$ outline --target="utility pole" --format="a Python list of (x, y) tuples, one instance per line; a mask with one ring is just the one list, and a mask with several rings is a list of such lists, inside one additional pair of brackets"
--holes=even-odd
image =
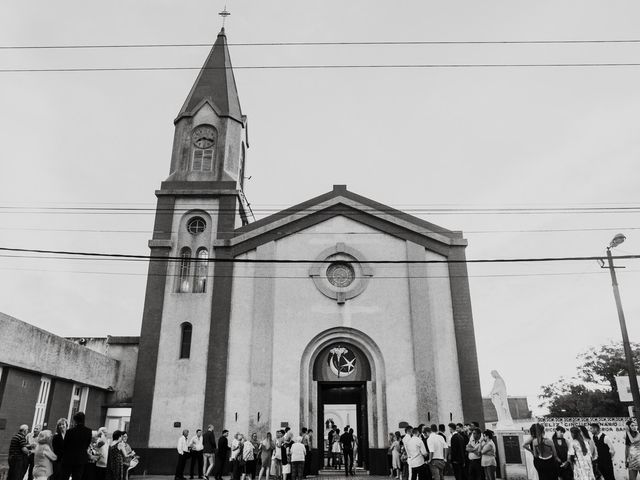
[(640, 415), (640, 393), (638, 385), (637, 376), (633, 355), (630, 344), (627, 330), (625, 318), (621, 302), (618, 284), (611, 249), (623, 242), (627, 238), (621, 234), (617, 234), (607, 248), (607, 255), (608, 265), (611, 276), (613, 289), (623, 341), (623, 346), (627, 363), (627, 367), (635, 414), (636, 423)]

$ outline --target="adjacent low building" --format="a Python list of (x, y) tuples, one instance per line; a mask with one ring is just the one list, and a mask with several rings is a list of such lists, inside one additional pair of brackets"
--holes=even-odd
[[(0, 331), (2, 335), (2, 347), (0, 351), (0, 445), (6, 446), (21, 424), (27, 424), (31, 428), (37, 424), (54, 431), (58, 418), (71, 418), (76, 411), (85, 411), (87, 426), (94, 428), (105, 425), (112, 431), (119, 428), (127, 428), (130, 416), (133, 387), (138, 351), (138, 337), (77, 338), (68, 339), (60, 337), (0, 312)], [(0, 452), (0, 463), (6, 463), (7, 452), (5, 447)]]

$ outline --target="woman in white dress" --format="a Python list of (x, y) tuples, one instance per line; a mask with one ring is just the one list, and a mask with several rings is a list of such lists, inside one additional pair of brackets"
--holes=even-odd
[(401, 459), (401, 436), (399, 431), (396, 431), (394, 435), (394, 440), (392, 444), (392, 466), (393, 470), (392, 474), (394, 474), (395, 478), (398, 479), (400, 478), (400, 474), (402, 470)]
[(340, 442), (340, 435), (334, 435), (333, 440), (333, 444), (331, 449), (334, 469), (341, 469), (341, 456), (342, 450)]
[(595, 480), (592, 465), (592, 458), (589, 446), (585, 441), (579, 427), (571, 427), (570, 431), (571, 435), (571, 440), (568, 447), (568, 455), (569, 461), (573, 467), (574, 480)]

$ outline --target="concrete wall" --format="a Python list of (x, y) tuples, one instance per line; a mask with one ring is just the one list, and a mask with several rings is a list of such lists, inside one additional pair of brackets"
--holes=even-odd
[(116, 379), (111, 393), (106, 396), (105, 402), (111, 405), (126, 403), (129, 404), (132, 400), (139, 346), (139, 337), (129, 336), (108, 336), (106, 337), (67, 337), (67, 339), (84, 346), (84, 347), (109, 357), (117, 361), (118, 365)]
[(104, 389), (115, 386), (118, 368), (117, 361), (99, 353), (95, 352), (73, 342), (57, 336), (7, 315), (0, 313), (0, 331), (2, 331), (2, 348), (0, 348), (0, 363), (2, 363), (56, 377), (73, 380), (79, 383)]
[(139, 346), (137, 337), (108, 337), (108, 356), (117, 360), (119, 365), (113, 393), (109, 394), (107, 400), (109, 404), (119, 404), (132, 402)]
[(73, 382), (71, 382), (59, 379), (52, 379), (52, 384), (50, 394), (48, 413), (46, 420), (50, 429), (54, 430), (58, 419), (63, 418), (67, 418), (69, 409), (73, 386)]
[(4, 420), (6, 427), (5, 429), (0, 429), (0, 444), (8, 447), (11, 437), (17, 432), (18, 428), (22, 423), (31, 426), (34, 416), (35, 406), (40, 387), (41, 374), (36, 373), (3, 366), (3, 377), (6, 376), (2, 397), (0, 399), (0, 419)]
[[(209, 267), (206, 293), (177, 293), (178, 262), (173, 262), (169, 265), (168, 278), (166, 283), (158, 353), (158, 360), (155, 381), (149, 440), (149, 447), (173, 447), (180, 432), (184, 427), (194, 431), (202, 426), (210, 320), (211, 314), (211, 298), (213, 287), (211, 280), (212, 263)], [(180, 249), (185, 245), (191, 247), (194, 254), (199, 246), (206, 246), (211, 256), (212, 236), (217, 227), (217, 216), (211, 215), (218, 207), (218, 199), (201, 199), (177, 198), (172, 228), (173, 234), (171, 256), (179, 256)], [(194, 237), (185, 230), (185, 212), (194, 211), (207, 212), (207, 228), (205, 232)], [(190, 359), (179, 359), (180, 339), (180, 327), (183, 322), (190, 322), (193, 328)], [(175, 428), (173, 422), (181, 422), (181, 427)]]
[[(417, 388), (421, 381), (416, 372), (427, 371), (434, 382), (427, 387), (440, 393), (440, 399), (427, 399), (423, 406), (434, 422), (447, 423), (451, 411), (458, 419), (462, 410), (457, 368), (457, 355), (446, 266), (429, 266), (428, 277), (413, 292), (421, 299), (420, 309), (412, 308), (409, 266), (405, 264), (372, 265), (374, 275), (363, 293), (341, 305), (321, 293), (309, 276), (309, 264), (283, 264), (275, 266), (275, 272), (266, 275), (269, 264), (235, 264), (230, 337), (225, 427), (232, 431), (275, 430), (286, 420), (295, 432), (302, 426), (310, 426), (315, 429), (317, 425), (300, 425), (300, 359), (309, 342), (321, 331), (339, 327), (354, 329), (370, 337), (380, 350), (386, 372), (385, 385), (376, 385), (376, 393), (381, 403), (380, 413), (387, 411), (386, 425), (395, 429), (400, 421), (416, 422), (427, 418), (419, 418)], [(320, 252), (341, 242), (361, 252), (366, 259), (407, 260), (407, 242), (343, 217), (335, 217), (313, 227), (269, 244), (269, 254), (280, 259), (315, 258)], [(413, 345), (410, 341), (415, 333), (411, 323), (422, 325), (428, 321), (433, 335), (426, 340), (436, 344), (431, 358), (421, 354), (424, 344)], [(376, 439), (371, 426), (369, 443), (373, 448), (386, 440), (385, 426), (378, 429)], [(436, 258), (421, 247), (421, 259)], [(246, 257), (260, 256), (260, 249), (249, 253)], [(266, 394), (262, 385), (272, 385)], [(246, 367), (260, 365), (259, 370)], [(315, 403), (315, 397), (304, 400)], [(272, 338), (267, 332), (273, 327)]]

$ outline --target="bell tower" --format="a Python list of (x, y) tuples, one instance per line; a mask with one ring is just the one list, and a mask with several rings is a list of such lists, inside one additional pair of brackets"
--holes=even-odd
[(206, 421), (222, 422), (223, 401), (216, 396), (217, 388), (210, 378), (215, 368), (215, 350), (210, 347), (212, 338), (220, 340), (220, 332), (224, 330), (224, 308), (219, 308), (221, 286), (230, 281), (225, 262), (211, 262), (225, 256), (215, 249), (227, 239), (233, 237), (235, 229), (248, 223), (249, 208), (243, 192), (243, 179), (247, 147), (247, 118), (242, 114), (224, 29), (220, 32), (176, 119), (169, 175), (156, 192), (157, 205), (153, 235), (149, 243), (150, 255), (135, 382), (130, 430), (136, 446), (149, 458), (158, 458), (174, 447), (175, 433)]
[(246, 158), (247, 140), (246, 134), (247, 118), (242, 114), (227, 44), (224, 27), (218, 35), (215, 43), (181, 109), (175, 121), (175, 131), (170, 170), (168, 181), (234, 181), (240, 190), (243, 186), (244, 163)]

